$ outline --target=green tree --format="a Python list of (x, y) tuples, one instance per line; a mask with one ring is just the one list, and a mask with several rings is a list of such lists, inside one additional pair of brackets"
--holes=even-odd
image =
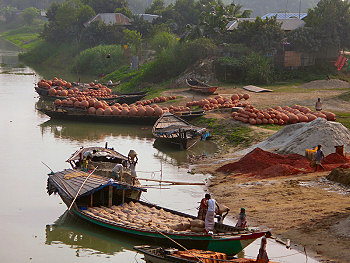
[(168, 32), (162, 31), (158, 31), (150, 40), (150, 44), (151, 48), (155, 50), (159, 53), (168, 48), (176, 44), (177, 40), (176, 39), (176, 35), (173, 34)]
[(135, 48), (136, 54), (139, 54), (139, 52), (141, 48), (142, 41), (142, 37), (140, 33), (134, 30), (124, 29), (123, 31), (124, 35), (124, 39), (125, 43), (134, 48)]
[(114, 13), (120, 13), (126, 16), (131, 19), (133, 17), (133, 13), (131, 11), (128, 7), (123, 7), (121, 8), (116, 8), (114, 11)]
[(305, 17), (306, 27), (312, 28), (315, 39), (321, 42), (321, 46), (326, 48), (331, 47), (346, 48), (350, 47), (350, 5), (348, 0), (320, 0), (317, 5), (314, 9), (310, 9), (306, 18)]
[(162, 13), (165, 9), (165, 5), (164, 0), (154, 0), (149, 7), (145, 9), (145, 13), (148, 14), (152, 14), (161, 15)]
[(245, 45), (256, 51), (270, 52), (279, 48), (284, 37), (284, 32), (281, 28), (281, 23), (278, 23), (275, 17), (269, 19), (269, 18), (263, 20), (258, 16), (254, 22), (244, 21), (239, 23), (238, 28), (231, 33), (230, 38), (233, 43), (240, 43)]
[(112, 13), (118, 8), (124, 8), (124, 7), (128, 8), (128, 2), (125, 0), (82, 0), (83, 3), (88, 5), (91, 6), (96, 13), (96, 14), (101, 13)]
[(57, 42), (58, 38), (60, 40), (70, 41), (74, 40), (80, 42), (81, 33), (84, 28), (84, 23), (86, 22), (96, 14), (91, 7), (87, 5), (82, 4), (81, 0), (67, 0), (61, 4), (55, 3), (53, 4), (48, 11), (48, 17), (49, 23), (45, 25), (44, 29), (41, 35), (41, 37), (48, 41), (53, 42)]
[(40, 14), (38, 9), (37, 9), (33, 7), (28, 7), (30, 8), (26, 8), (23, 12), (22, 15), (23, 21), (24, 19), (25, 24), (30, 25), (33, 23), (34, 19), (38, 18)]

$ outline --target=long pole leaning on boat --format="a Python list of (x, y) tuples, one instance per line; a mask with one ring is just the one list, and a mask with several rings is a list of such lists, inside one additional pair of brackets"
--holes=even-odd
[(77, 193), (76, 194), (76, 195), (73, 200), (68, 209), (69, 212), (74, 203), (82, 188), (88, 179), (94, 172), (98, 167), (99, 166), (96, 166), (93, 171), (89, 174), (80, 187)]

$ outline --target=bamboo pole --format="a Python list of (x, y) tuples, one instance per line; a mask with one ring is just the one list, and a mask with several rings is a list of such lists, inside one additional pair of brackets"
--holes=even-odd
[(80, 187), (77, 193), (70, 206), (68, 210), (69, 212), (74, 203), (81, 190), (83, 186), (86, 182), (88, 179), (98, 167), (99, 166), (96, 166), (93, 171), (89, 174)]
[(205, 183), (191, 182), (181, 182), (169, 181), (153, 179), (142, 178), (138, 178), (138, 180), (151, 181), (153, 182), (166, 183), (174, 185), (205, 185)]

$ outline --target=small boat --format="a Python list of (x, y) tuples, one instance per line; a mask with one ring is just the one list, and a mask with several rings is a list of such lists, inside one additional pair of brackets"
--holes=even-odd
[[(70, 158), (66, 160), (71, 166), (75, 170), (81, 170), (82, 162), (83, 158), (90, 155), (92, 159), (91, 159), (90, 163), (93, 167), (97, 167), (94, 174), (106, 177), (113, 178), (112, 171), (116, 164), (121, 164), (128, 161), (128, 157), (127, 157), (116, 151), (112, 148), (107, 148), (107, 144), (106, 147), (83, 147), (74, 152)], [(122, 181), (131, 184), (132, 180), (130, 169), (124, 167), (124, 172), (122, 177)], [(134, 184), (141, 186), (140, 182), (136, 179)]]
[[(89, 115), (86, 109), (68, 108), (57, 108), (43, 106), (37, 110), (41, 112), (53, 119), (68, 120), (72, 121), (85, 122), (94, 122), (120, 124), (149, 124), (153, 125), (157, 121), (159, 117), (157, 116), (134, 116), (112, 115)], [(205, 115), (204, 110), (198, 111), (182, 112), (182, 118), (188, 120), (189, 120)]]
[(204, 231), (195, 230), (191, 225), (192, 221), (198, 221), (195, 216), (176, 211), (145, 202), (139, 200), (142, 192), (147, 191), (144, 188), (117, 181), (104, 177), (93, 175), (86, 179), (89, 174), (71, 169), (49, 174), (47, 189), (49, 195), (57, 193), (66, 205), (72, 209), (68, 210), (80, 218), (95, 225), (123, 235), (146, 240), (151, 243), (166, 244), (174, 245), (173, 240), (189, 249), (195, 249), (210, 250), (225, 253), (228, 255), (234, 255), (238, 253), (255, 240), (265, 235), (264, 231), (238, 229), (232, 226), (216, 223), (215, 222), (214, 233), (209, 234)]
[[(143, 245), (139, 246), (134, 246), (133, 248), (140, 253), (144, 254), (144, 258), (147, 263), (166, 263), (171, 262), (196, 263), (200, 262), (213, 263), (221, 263), (225, 262), (238, 263), (254, 263), (258, 262), (254, 259), (240, 258), (235, 258), (231, 256), (227, 256), (225, 253), (221, 253), (217, 252), (193, 249), (185, 251), (174, 248), (165, 248), (158, 246)], [(275, 263), (270, 261), (269, 261), (271, 263)]]
[(205, 94), (213, 94), (218, 88), (218, 86), (211, 86), (203, 82), (199, 81), (198, 80), (193, 78), (188, 78), (190, 79), (186, 79), (186, 83), (190, 88), (192, 91), (199, 92)]
[(166, 112), (157, 120), (153, 127), (152, 132), (153, 136), (155, 137), (157, 142), (166, 143), (175, 145), (179, 146), (181, 150), (185, 150), (190, 148), (202, 139), (205, 139), (208, 135), (208, 130), (204, 128), (197, 127), (190, 124), (178, 116), (174, 115), (170, 113)]

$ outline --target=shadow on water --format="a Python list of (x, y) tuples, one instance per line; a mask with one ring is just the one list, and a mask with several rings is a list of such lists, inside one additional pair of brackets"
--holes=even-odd
[(106, 254), (111, 255), (127, 250), (132, 250), (134, 245), (140, 245), (145, 242), (138, 241), (137, 239), (127, 237), (101, 228), (79, 218), (68, 212), (68, 210), (63, 214), (52, 224), (46, 226), (46, 239), (45, 244), (50, 245), (65, 244), (77, 250), (78, 254), (80, 249), (91, 249), (95, 251), (90, 254), (96, 254), (96, 251)]

